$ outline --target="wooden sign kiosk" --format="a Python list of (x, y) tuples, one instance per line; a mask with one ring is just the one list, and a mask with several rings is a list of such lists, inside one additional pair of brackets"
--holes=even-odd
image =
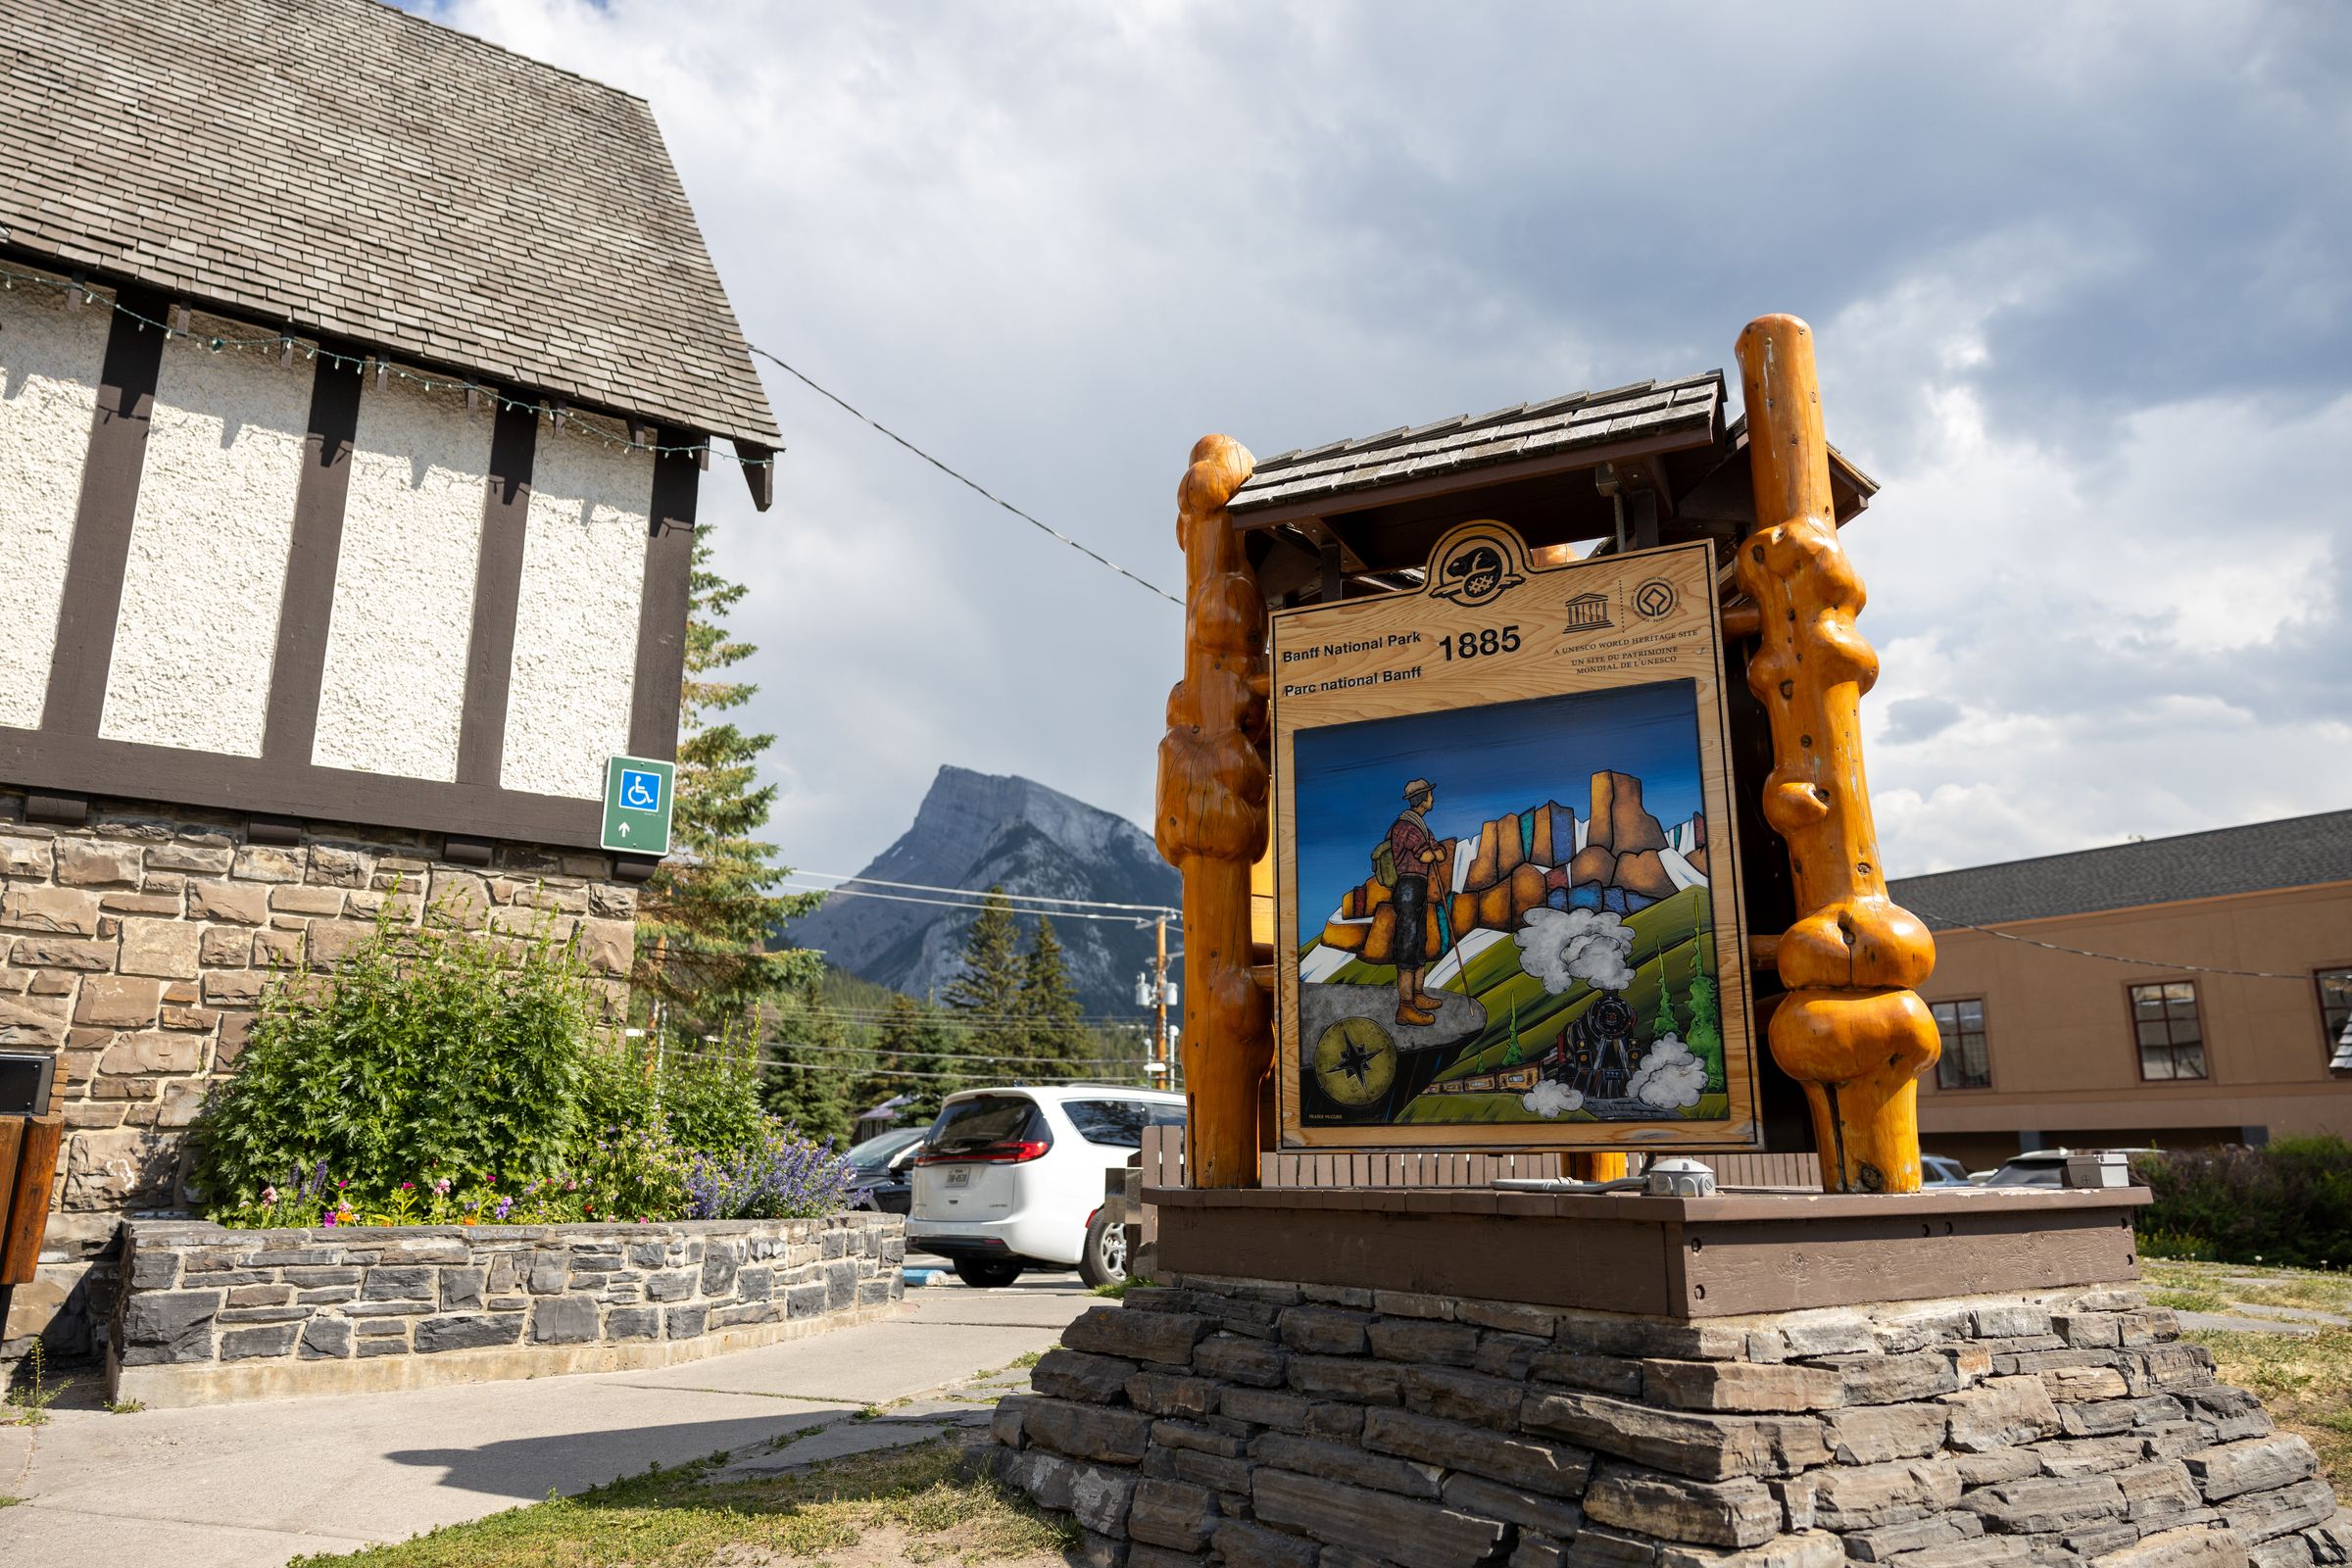
[[(1197, 444), (1179, 491), (1179, 533), (1188, 561), (1186, 672), (1171, 694), (1158, 772), (1157, 843), (1183, 874), (1189, 986), (1183, 1045), (1190, 1097), (1188, 1187), (1250, 1189), (1277, 1135), (1268, 1079), (1275, 1064), (1274, 1004), (1278, 969), (1272, 895), (1268, 637), (1270, 608), (1419, 592), (1433, 544), (1474, 518), (1505, 523), (1543, 564), (1702, 542), (1713, 549), (1730, 662), (1761, 709), (1764, 754), (1740, 766), (1748, 925), (1753, 963), (1778, 975), (1778, 990), (1759, 998), (1773, 1058), (1804, 1091), (1827, 1192), (1904, 1194), (1920, 1187), (1914, 1078), (1937, 1056), (1936, 1028), (1913, 990), (1933, 968), (1933, 943), (1922, 924), (1886, 898), (1862, 762), (1857, 704), (1876, 676), (1876, 657), (1854, 627), (1863, 589), (1837, 538), (1839, 523), (1865, 506), (1873, 486), (1825, 441), (1810, 329), (1790, 317), (1755, 320), (1739, 342), (1747, 420), (1728, 427), (1720, 375), (1588, 394), (1288, 454), (1259, 466), (1237, 441), (1213, 434)], [(1578, 1154), (1580, 1174), (1621, 1175), (1623, 1155)]]

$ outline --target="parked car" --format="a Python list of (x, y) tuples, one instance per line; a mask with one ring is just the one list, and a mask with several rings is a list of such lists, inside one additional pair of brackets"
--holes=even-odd
[(1102, 1212), (1105, 1170), (1126, 1164), (1147, 1126), (1182, 1123), (1185, 1103), (1181, 1095), (1120, 1086), (1057, 1084), (965, 1091), (948, 1098), (914, 1160), (912, 1200), (906, 1232), (908, 1246), (947, 1257), (963, 1283), (980, 1287), (1008, 1286), (1028, 1267), (1076, 1267), (1090, 1286), (1115, 1282), (1125, 1276), (1124, 1228), (1110, 1224)]
[(844, 1156), (861, 1185), (867, 1185), (874, 1207), (884, 1212), (906, 1214), (911, 1206), (911, 1166), (929, 1128), (919, 1125), (886, 1132), (853, 1146)]
[(1971, 1186), (1970, 1176), (1960, 1161), (1944, 1156), (1922, 1154), (1923, 1186), (1929, 1189)]
[(2057, 1188), (2065, 1186), (2066, 1163), (2071, 1155), (2093, 1152), (2113, 1152), (2132, 1157), (2160, 1152), (2150, 1147), (2101, 1151), (2047, 1149), (2025, 1152), (2012, 1156), (1992, 1172), (1978, 1179), (1978, 1184), (1986, 1187), (2038, 1187)]

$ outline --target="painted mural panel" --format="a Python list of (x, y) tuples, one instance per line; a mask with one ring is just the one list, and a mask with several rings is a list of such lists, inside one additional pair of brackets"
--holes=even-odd
[(1539, 570), (1509, 528), (1470, 524), (1440, 541), (1424, 590), (1276, 615), (1273, 654), (1282, 976), (1277, 1071), (1285, 1143), (1307, 1147), (1727, 1148), (1757, 1142), (1754, 1070), (1724, 743), (1711, 549), (1702, 544)]

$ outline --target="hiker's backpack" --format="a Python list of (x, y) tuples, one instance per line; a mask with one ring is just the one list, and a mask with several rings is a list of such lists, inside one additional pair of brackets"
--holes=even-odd
[(1398, 879), (1398, 872), (1391, 840), (1385, 835), (1370, 854), (1375, 880), (1384, 887), (1395, 888)]

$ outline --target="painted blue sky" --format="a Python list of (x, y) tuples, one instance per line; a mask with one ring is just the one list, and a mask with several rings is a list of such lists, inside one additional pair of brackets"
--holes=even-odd
[(1701, 805), (1693, 685), (1688, 681), (1668, 681), (1615, 690), (1483, 706), (1304, 730), (1293, 741), (1298, 782), (1299, 890), (1297, 939), (1311, 941), (1344, 892), (1370, 876), (1370, 852), (1402, 809), (1402, 786), (1413, 778), (1427, 778), (1438, 792), (1429, 826), (1440, 836), (1474, 836), (1485, 821), (1553, 800), (1584, 819), (1590, 812), (1590, 776), (1611, 769), (1642, 780), (1644, 808), (1668, 826), (1697, 813)]

